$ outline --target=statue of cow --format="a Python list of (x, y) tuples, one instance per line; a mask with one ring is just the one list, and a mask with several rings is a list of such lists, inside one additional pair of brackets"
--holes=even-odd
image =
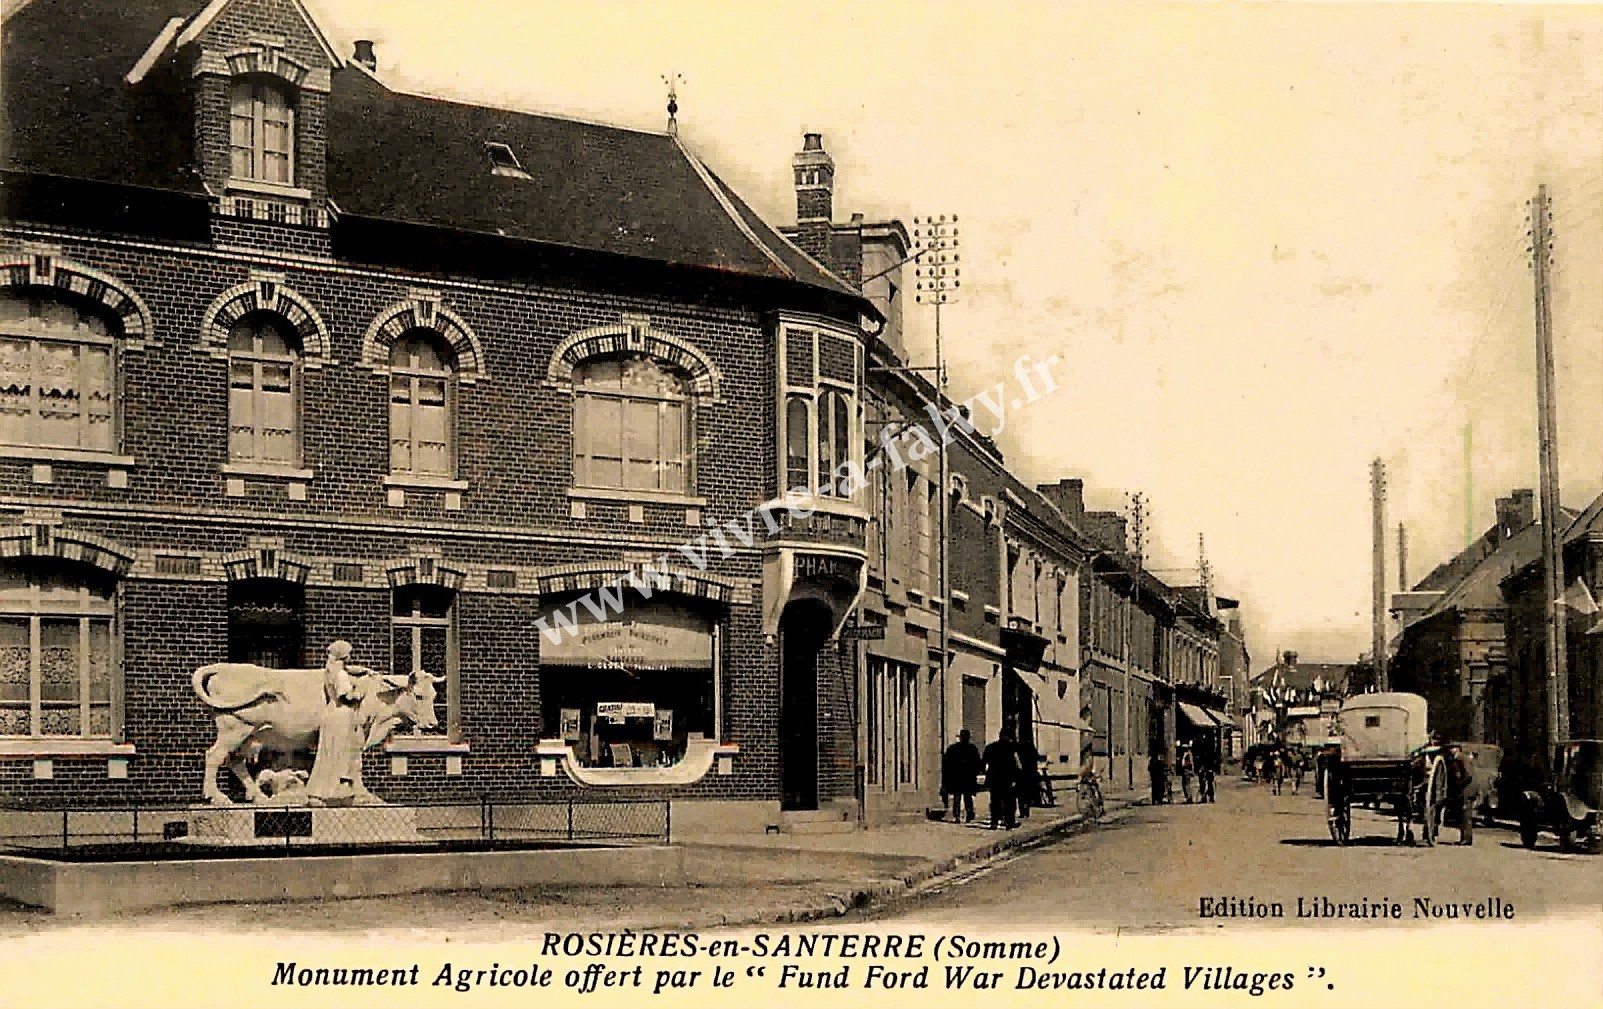
[[(204, 798), (216, 805), (232, 804), (217, 784), (217, 773), (225, 761), (244, 787), (247, 801), (260, 802), (266, 796), (250, 775), (242, 751), (251, 740), (287, 752), (314, 744), (324, 717), (324, 669), (278, 669), (243, 663), (217, 663), (198, 668), (191, 677), (196, 696), (214, 712), (218, 736), (205, 757)], [(371, 673), (357, 678), (361, 695), (357, 719), (368, 748), (380, 744), (402, 723), (426, 730), (439, 725), (435, 709), (436, 685), (445, 679), (421, 670), (408, 675)], [(383, 800), (364, 789), (359, 756), (353, 773), (356, 804), (379, 804)]]

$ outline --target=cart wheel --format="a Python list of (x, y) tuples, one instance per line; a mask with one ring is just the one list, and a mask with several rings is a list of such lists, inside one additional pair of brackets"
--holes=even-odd
[(1430, 760), (1426, 780), (1422, 792), (1421, 812), (1423, 817), (1422, 838), (1426, 846), (1434, 846), (1439, 836), (1441, 821), (1446, 802), (1446, 778), (1443, 760), (1439, 755)]
[(1330, 835), (1337, 845), (1346, 845), (1350, 838), (1350, 808), (1347, 802), (1340, 799), (1334, 798), (1327, 790), (1327, 825)]
[(1528, 815), (1520, 821), (1520, 837), (1523, 846), (1528, 849), (1534, 849), (1538, 838), (1539, 829), (1535, 820)]

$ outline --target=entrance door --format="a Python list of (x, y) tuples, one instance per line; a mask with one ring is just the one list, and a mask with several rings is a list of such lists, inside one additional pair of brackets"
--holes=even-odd
[(962, 717), (961, 728), (969, 730), (973, 743), (982, 746), (988, 742), (986, 693), (987, 681), (980, 677), (964, 676), (962, 680)]
[(779, 756), (781, 768), (781, 808), (785, 810), (814, 810), (818, 808), (818, 652), (825, 642), (829, 624), (828, 612), (819, 603), (797, 602), (787, 606), (780, 623), (781, 665), (781, 705), (779, 723)]

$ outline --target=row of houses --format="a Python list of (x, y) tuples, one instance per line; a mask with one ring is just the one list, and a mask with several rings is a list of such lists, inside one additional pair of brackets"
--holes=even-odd
[[(190, 672), (216, 660), (317, 667), (332, 640), (351, 641), (360, 665), (440, 676), (438, 730), (397, 733), (367, 755), (366, 784), (389, 801), (477, 797), (673, 797), (676, 827), (734, 828), (917, 816), (937, 801), (940, 751), (963, 727), (982, 740), (1011, 727), (1061, 776), (1092, 762), (1117, 787), (1140, 779), (1148, 753), (1192, 733), (1226, 736), (1248, 663), (1236, 605), (1205, 586), (1169, 587), (1131, 557), (1120, 515), (1086, 509), (1080, 480), (1030, 487), (910, 362), (901, 327), (910, 236), (902, 222), (833, 221), (834, 164), (816, 133), (795, 157), (796, 225), (771, 228), (668, 128), (655, 133), (419, 96), (386, 85), (371, 43), (342, 58), (300, 3), (260, 0), (39, 0), (13, 7), (4, 24), (0, 201), (0, 796), (72, 804), (196, 801), (212, 720), (191, 689)], [(625, 586), (622, 608), (594, 604)]]
[[(1542, 526), (1531, 489), (1517, 489), (1496, 501), (1495, 522), (1460, 553), (1443, 562), (1407, 591), (1392, 596), (1392, 611), (1402, 627), (1392, 644), (1390, 686), (1426, 696), (1433, 726), (1453, 739), (1499, 744), (1510, 759), (1530, 768), (1545, 766), (1549, 723), (1545, 575)], [(1565, 592), (1558, 604), (1564, 610), (1569, 717), (1568, 738), (1603, 738), (1603, 625), (1597, 601), (1603, 589), (1603, 499), (1602, 495), (1580, 511), (1564, 508), (1557, 519)]]

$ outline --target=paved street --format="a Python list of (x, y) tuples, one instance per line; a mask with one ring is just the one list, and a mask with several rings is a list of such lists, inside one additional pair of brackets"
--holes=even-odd
[[(906, 924), (951, 921), (997, 928), (1087, 926), (1102, 930), (1173, 932), (1266, 924), (1263, 920), (1199, 918), (1199, 897), (1232, 898), (1285, 905), (1284, 924), (1297, 924), (1297, 900), (1327, 897), (1333, 902), (1396, 901), (1402, 905), (1401, 921), (1339, 920), (1333, 927), (1415, 926), (1429, 922), (1414, 917), (1414, 897), (1425, 897), (1442, 904), (1500, 898), (1515, 909), (1514, 922), (1530, 922), (1547, 913), (1594, 913), (1603, 903), (1603, 865), (1598, 856), (1560, 854), (1549, 836), (1533, 851), (1524, 850), (1514, 829), (1479, 829), (1474, 846), (1394, 847), (1395, 822), (1364, 810), (1354, 810), (1353, 845), (1339, 849), (1327, 837), (1323, 804), (1307, 785), (1300, 795), (1272, 795), (1269, 788), (1230, 778), (1221, 780), (1217, 804), (1133, 808), (1115, 816), (1101, 828), (1001, 860), (962, 881), (949, 881), (913, 902), (902, 904), (876, 920)], [(1456, 829), (1445, 828), (1444, 838), (1456, 842)]]

